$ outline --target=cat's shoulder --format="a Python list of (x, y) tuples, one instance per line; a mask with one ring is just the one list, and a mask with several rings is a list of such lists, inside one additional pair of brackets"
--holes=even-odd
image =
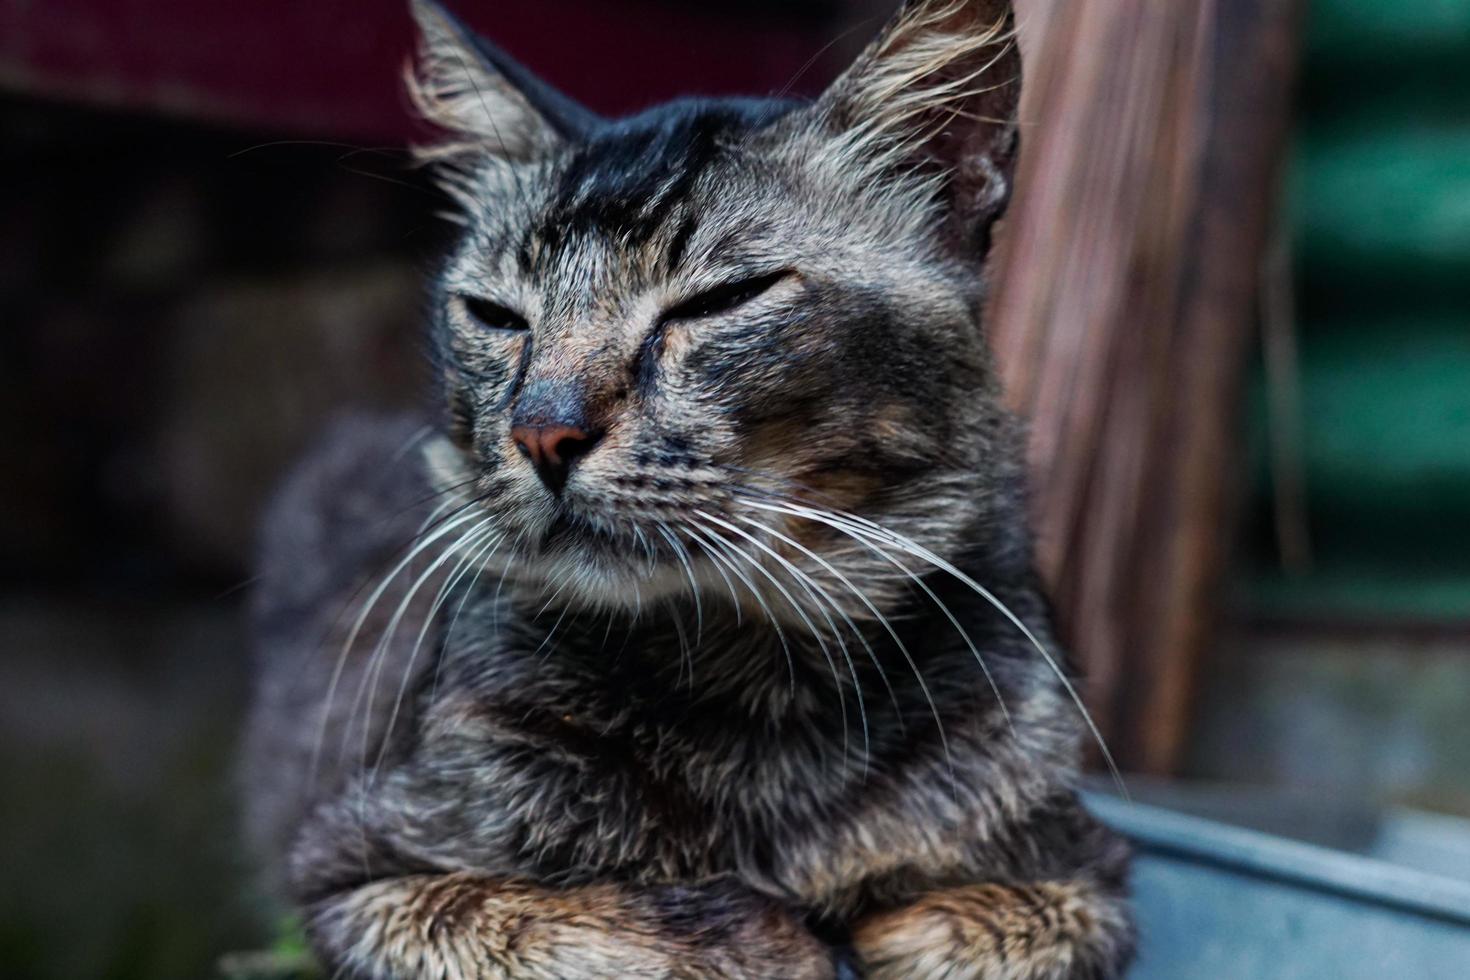
[(261, 614), (284, 608), (310, 609), (323, 595), (339, 591), (344, 582), (355, 580), (372, 562), (381, 562), (411, 540), (436, 503), (419, 446), (430, 430), (425, 419), (418, 415), (353, 413), (334, 418), (285, 477), (265, 509), (258, 543), (256, 605)]

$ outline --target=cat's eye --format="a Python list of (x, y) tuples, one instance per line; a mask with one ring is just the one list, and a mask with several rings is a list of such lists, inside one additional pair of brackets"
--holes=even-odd
[(667, 310), (661, 318), (665, 321), (699, 319), (731, 311), (753, 300), (790, 275), (788, 269), (719, 285), (680, 302)]
[(470, 319), (478, 326), (488, 330), (516, 332), (528, 330), (530, 325), (521, 315), (506, 307), (485, 298), (464, 294), (460, 294), (457, 298), (463, 306)]

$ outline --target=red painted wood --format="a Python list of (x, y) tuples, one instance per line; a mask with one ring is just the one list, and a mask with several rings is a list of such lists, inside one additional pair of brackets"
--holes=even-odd
[[(17, 0), (0, 0), (0, 87), (31, 94), (148, 111), (161, 111), (271, 132), (396, 143), (415, 131), (398, 83), (413, 40), (405, 0)], [(816, 29), (779, 23), (770, 15), (759, 20), (648, 0), (461, 0), (455, 6), (464, 18), (536, 71), (599, 111), (625, 112), (681, 92), (762, 94), (782, 87), (825, 42)], [(823, 73), (807, 74), (806, 87)]]

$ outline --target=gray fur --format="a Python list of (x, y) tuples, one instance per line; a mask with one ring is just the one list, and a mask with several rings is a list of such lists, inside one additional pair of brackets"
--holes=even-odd
[[(251, 818), (328, 965), (353, 977), (834, 976), (838, 962), (874, 977), (1118, 977), (1133, 948), (1124, 895), (1126, 848), (1079, 808), (1073, 789), (1084, 726), (1063, 671), (1048, 661), (1049, 619), (1030, 570), (1017, 429), (1000, 407), (981, 329), (984, 245), (1008, 193), (1019, 69), (1006, 8), (996, 0), (913, 0), (853, 69), (816, 103), (683, 102), (569, 137), (516, 92), (439, 9), (415, 4), (428, 44), (416, 101), (452, 132), (436, 152), (467, 230), (436, 284), (432, 329), (441, 418), (345, 422), (292, 480), (269, 517), (256, 609), (262, 668), (250, 745)], [(536, 419), (564, 414), (597, 437), (560, 490), (541, 483), (511, 431), (533, 400)], [(757, 282), (731, 306), (689, 299), (738, 279)], [(471, 87), (444, 73), (451, 64), (474, 64)]]

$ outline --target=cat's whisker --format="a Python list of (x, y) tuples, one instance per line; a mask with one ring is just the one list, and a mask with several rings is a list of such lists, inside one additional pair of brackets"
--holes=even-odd
[[(684, 527), (693, 535), (705, 536), (706, 553), (726, 566), (730, 572), (738, 578), (764, 613), (776, 636), (786, 660), (791, 692), (795, 692), (795, 672), (794, 661), (786, 633), (765, 598), (746, 574), (728, 555), (722, 555), (723, 543), (719, 537), (696, 523), (688, 521)], [(743, 558), (748, 557), (736, 551)]]
[(927, 703), (934, 721), (947, 765), (953, 779), (954, 771), (953, 762), (941, 715), (916, 660), (897, 632), (884, 616), (880, 622), (890, 636), (914, 676), (919, 689)]
[[(697, 511), (696, 516), (736, 534), (775, 560), (811, 598), (832, 636), (839, 645), (843, 657), (851, 673), (853, 660), (840, 631), (823, 604), (822, 599), (841, 614), (840, 606), (808, 575), (775, 550), (743, 530), (707, 512)], [(839, 699), (844, 735), (844, 754), (848, 745), (846, 700), (836, 666), (822, 634), (798, 608), (798, 613), (811, 631), (829, 666)], [(857, 690), (864, 742), (865, 759), (870, 742), (866, 714), (859, 685)], [(852, 673), (853, 681), (857, 683), (856, 673)]]
[[(452, 498), (442, 502), (425, 517), (414, 534), (399, 548), (394, 550), (379, 566), (379, 572), (417, 545), (433, 525), (443, 517), (444, 522), (458, 516), (482, 501), (483, 497), (478, 496), (465, 500)], [(329, 635), (341, 623), (342, 619), (371, 583), (383, 581), (374, 575), (364, 575), (361, 581), (343, 601), (324, 634)], [(475, 482), (475, 477), (449, 486), (424, 497), (380, 520), (380, 524), (389, 522), (439, 497), (454, 493)], [(334, 677), (342, 672), (351, 644), (346, 642), (339, 651)], [(315, 760), (322, 747), (320, 738), (314, 748), (312, 774), (316, 773)], [(324, 706), (330, 706), (336, 682), (330, 686)], [(365, 615), (372, 608), (370, 603), (361, 610)], [(456, 504), (460, 504), (459, 509), (445, 516)]]
[[(839, 527), (847, 527), (855, 533), (886, 541), (900, 550), (949, 574), (990, 604), (1016, 627), (1038, 653), (1069, 696), (1094, 739), (1120, 793), (1126, 797), (1127, 793), (1121, 774), (1100, 732), (1071, 680), (1027, 625), (1004, 603), (988, 589), (946, 560), (909, 538), (868, 519), (839, 511), (827, 515), (798, 504), (787, 504), (803, 516)], [(752, 501), (750, 505), (775, 510), (774, 504)]]
[[(431, 700), (437, 697), (443, 663), (443, 652), (448, 649), (449, 644), (466, 606), (473, 594), (480, 577), (486, 569), (489, 559), (499, 547), (498, 543), (485, 558), (476, 560), (479, 567), (461, 599), (455, 613), (447, 627), (441, 647), (441, 658), (436, 662), (431, 691)], [(502, 614), (501, 598), (507, 576), (503, 574), (498, 576), (495, 591), (491, 603), (493, 614), (492, 628), (498, 632)], [(524, 528), (510, 544), (507, 555), (514, 557), (528, 533)]]
[[(354, 720), (361, 713), (361, 734), (356, 791), (356, 808), (357, 824), (361, 837), (361, 851), (364, 869), (369, 869), (371, 851), (367, 827), (367, 814), (372, 780), (368, 776), (367, 760), (372, 729), (370, 716), (382, 670), (393, 638), (414, 597), (422, 587), (465, 541), (471, 538), (493, 522), (493, 517), (467, 514), (463, 520), (457, 520), (453, 526), (458, 527), (469, 521), (470, 527), (458, 535), (414, 580), (392, 615), (371, 656), (344, 724), (340, 761), (346, 762), (350, 749)], [(423, 543), (414, 552), (423, 551)]]
[(553, 624), (532, 654), (533, 657), (538, 657), (543, 661), (557, 650), (553, 641), (572, 609), (571, 604), (566, 604)]
[[(680, 653), (679, 670), (681, 675), (686, 664), (689, 672), (689, 679), (688, 686), (690, 691), (694, 691), (694, 659), (687, 634), (683, 624), (681, 612), (674, 600), (669, 597), (664, 604), (676, 635)], [(680, 679), (676, 675), (675, 687)]]
[(571, 583), (572, 579), (576, 573), (576, 569), (571, 566), (561, 566), (553, 571), (551, 575), (541, 582), (539, 587), (542, 595), (547, 595), (547, 590), (551, 589), (550, 593), (539, 608), (531, 618), (532, 622), (538, 621), (556, 602)]
[(729, 591), (735, 618), (735, 624), (738, 628), (742, 623), (742, 604), (735, 589), (732, 581), (722, 565), (715, 561), (708, 546), (688, 531), (686, 527), (678, 528), (690, 534), (690, 538), (710, 560), (710, 565), (725, 583)]
[[(479, 476), (472, 476), (463, 480), (450, 484), (418, 498), (406, 506), (379, 520), (379, 524), (385, 524), (438, 499), (456, 493), (478, 482)], [(457, 503), (470, 504), (482, 498), (450, 499), (440, 503), (426, 516), (416, 532), (421, 535), (447, 510)]]
[(488, 559), (487, 548), (491, 552), (504, 541), (505, 535), (491, 526), (455, 548), (463, 547), (468, 551), (458, 562), (438, 591), (425, 615), (404, 668), (393, 707), (388, 718), (371, 775), (368, 781), (369, 785), (375, 782), (387, 752), (389, 743), (402, 709), (403, 702), (414, 673), (414, 667), (429, 632), (437, 620), (439, 611), (451, 593), (482, 557)]
[(636, 626), (642, 615), (644, 606), (644, 602), (641, 589), (636, 579), (631, 582), (634, 592), (634, 601), (632, 611), (632, 624)]
[(601, 644), (600, 648), (605, 650), (610, 645), (613, 630), (617, 622), (618, 610), (615, 605), (609, 604), (607, 610), (607, 622)]
[[(482, 501), (484, 497), (474, 497), (461, 502), (452, 498), (435, 507), (420, 525), (417, 532), (406, 544), (386, 560), (391, 561), (406, 550), (410, 553), (379, 583), (384, 589), (414, 559), (414, 555), (430, 542), (419, 540), (448, 511), (437, 531), (447, 532), (462, 523), (470, 509)], [(358, 631), (381, 595), (381, 589), (364, 604), (352, 633), (342, 647), (335, 662), (327, 693), (321, 704), (321, 719), (313, 743), (309, 772), (312, 779), (316, 778), (338, 687)], [(343, 603), (326, 632), (335, 629), (342, 617), (373, 578), (367, 575)], [(475, 481), (471, 480), (446, 487), (410, 506), (410, 510), (437, 497), (454, 493)], [(355, 709), (344, 719), (343, 748), (349, 740)], [(367, 867), (367, 844), (364, 838), (363, 850), (364, 869)], [(405, 511), (401, 510), (383, 520), (399, 517)]]
[[(905, 576), (924, 592), (946, 618), (963, 640), (980, 668), (995, 698), (1008, 727), (1015, 736), (1014, 722), (991, 670), (970, 636), (953, 613), (926, 582), (882, 548), (841, 526), (827, 524), (843, 532), (901, 571)], [(836, 573), (835, 569), (806, 549), (801, 549)], [(786, 510), (787, 515), (800, 517), (804, 515), (793, 510)], [(803, 547), (792, 541), (793, 546)]]
[(421, 585), (441, 564), (467, 536), (474, 534), (490, 518), (466, 512), (442, 526), (431, 535), (421, 540), (383, 580), (364, 605), (343, 647), (344, 653), (352, 649), (366, 624), (367, 619), (394, 581), (418, 559), (428, 547), (444, 538), (451, 531), (457, 531), (455, 538), (436, 555), (428, 559), (428, 564), (411, 582), (407, 591), (389, 619), (389, 624), (377, 634), (364, 678), (360, 682), (349, 711), (341, 756), (345, 758), (352, 724), (364, 697), (364, 687), (376, 666), (401, 617), (402, 611)]
[[(763, 530), (807, 556), (835, 578), (864, 605), (875, 619), (886, 622), (884, 615), (866, 594), (853, 583), (851, 579), (825, 559), (796, 540), (769, 526), (744, 515), (735, 515), (736, 519)], [(895, 707), (900, 725), (902, 725), (902, 711), (895, 692), (877, 655), (863, 630), (852, 620), (850, 615), (828, 594), (824, 591), (830, 603), (863, 646), (877, 671)], [(891, 626), (885, 626), (891, 632)], [(854, 673), (855, 684), (857, 679)]]
[[(498, 540), (493, 541), (474, 558), (475, 574), (465, 588), (454, 613), (446, 627), (445, 632), (440, 644), (440, 656), (436, 661), (433, 679), (431, 686), (431, 701), (437, 696), (440, 677), (443, 661), (444, 651), (448, 649), (463, 612), (490, 560), (505, 540), (503, 536)], [(502, 575), (497, 585), (494, 609), (497, 623), (499, 618), (499, 594), (505, 580)], [(524, 534), (524, 530), (511, 545), (512, 554)]]
[(397, 465), (417, 445), (426, 439), (435, 431), (432, 425), (423, 425), (410, 435), (392, 456), (389, 461), (389, 465)]
[[(829, 668), (839, 701), (845, 757), (850, 743), (848, 715), (845, 696), (836, 666), (824, 634), (811, 619), (803, 607), (770, 571), (753, 556), (743, 552), (732, 543), (724, 542), (730, 552), (741, 557), (776, 589), (778, 593), (794, 611), (818, 646)], [(836, 627), (811, 590), (804, 575), (777, 553), (741, 530), (711, 515), (701, 512), (700, 516), (742, 537), (758, 549), (774, 558), (782, 564), (795, 581), (804, 588), (813, 599), (833, 634), (837, 634)], [(867, 746), (866, 716), (864, 711), (864, 739)], [(715, 534), (717, 540), (724, 541)], [(792, 674), (794, 685), (794, 667)]]
[[(574, 568), (566, 568), (559, 572), (555, 578), (560, 582), (548, 582), (547, 585), (556, 584), (555, 589), (530, 620), (536, 622), (555, 604), (571, 583), (576, 573)], [(548, 657), (554, 648), (551, 642), (572, 608), (572, 602), (565, 605), (550, 629), (533, 652), (533, 658), (545, 653)]]
[(649, 538), (636, 523), (632, 528), (636, 541), (644, 551), (649, 563), (648, 575), (652, 575), (657, 563), (657, 555), (656, 550)]
[[(788, 589), (759, 561), (753, 556), (742, 551), (732, 543), (725, 540), (705, 527), (706, 532), (723, 545), (729, 553), (744, 560), (772, 586), (786, 603), (796, 614), (806, 628), (808, 633), (818, 644), (832, 668), (835, 676), (835, 665), (831, 658), (823, 633), (810, 618), (802, 604), (798, 602)], [(715, 522), (744, 537), (759, 549), (769, 552), (763, 545), (743, 532), (715, 518)]]
[[(339, 650), (327, 695), (322, 704), (322, 715), (319, 733), (314, 745), (310, 773), (315, 778), (328, 724), (332, 702), (355, 637), (351, 637)], [(407, 542), (384, 560), (380, 568), (384, 568), (416, 545), (432, 524), (446, 511), (460, 501), (450, 499), (442, 502), (430, 512)], [(331, 634), (371, 582), (383, 582), (373, 575), (364, 575), (359, 583), (341, 603), (336, 613), (324, 631), (323, 641), (319, 646), (325, 650), (325, 637)], [(452, 493), (475, 481), (471, 480), (444, 489), (421, 499), (379, 522), (385, 523), (440, 496)], [(371, 601), (359, 611), (364, 619), (371, 609)], [(476, 502), (472, 500), (463, 503), (463, 509), (452, 516), (457, 516)]]
[[(366, 768), (372, 730), (368, 719), (393, 639), (420, 589), (468, 542), (493, 525), (494, 517), (482, 516), (432, 560), (413, 582), (398, 604), (378, 640), (349, 712), (349, 724), (344, 735), (344, 743), (351, 733), (350, 721), (361, 711), (363, 718), (361, 737), (361, 765)], [(342, 748), (342, 758), (346, 759), (348, 748), (345, 743)]]
[(416, 542), (388, 574), (384, 576), (362, 606), (350, 631), (340, 650), (322, 702), (319, 722), (309, 770), (311, 778), (315, 779), (320, 771), (321, 757), (339, 686), (352, 650), (373, 608), (391, 586), (392, 582), (428, 547), (451, 531), (474, 519), (468, 511), (477, 501), (465, 502), (463, 509), (444, 520), (425, 538), (422, 530)]
[(669, 543), (671, 549), (682, 566), (690, 585), (690, 592), (696, 615), (696, 645), (700, 644), (703, 634), (703, 613), (699, 587), (694, 574), (687, 550), (670, 531), (668, 525), (662, 521), (657, 521), (657, 528), (662, 537)]

